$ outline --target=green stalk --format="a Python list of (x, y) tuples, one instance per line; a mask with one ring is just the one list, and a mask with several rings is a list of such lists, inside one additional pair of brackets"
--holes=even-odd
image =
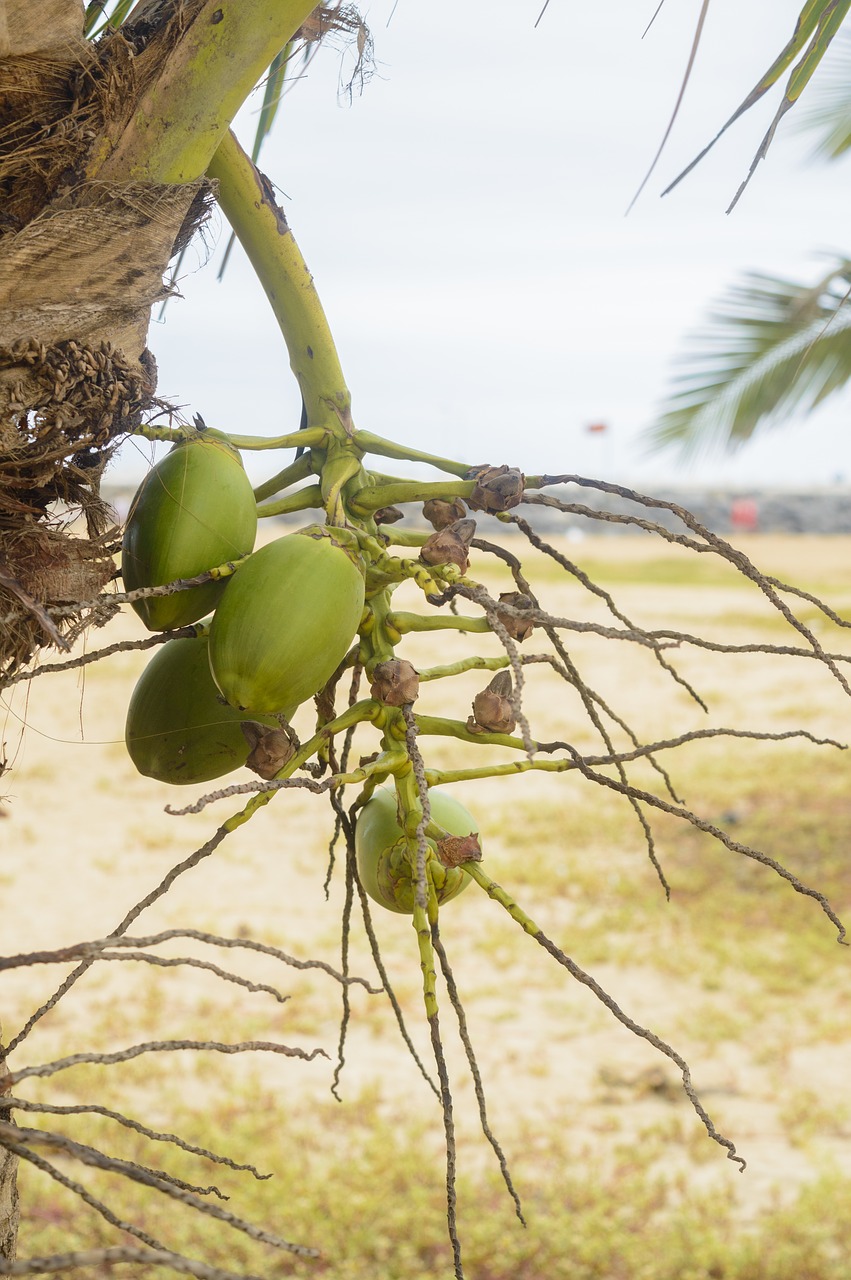
[(499, 903), (522, 928), (529, 934), (537, 938), (541, 935), (541, 930), (534, 922), (512, 899), (498, 883), (490, 879), (476, 862), (468, 862), (463, 865), (463, 870), (494, 900)]
[(111, 150), (108, 140), (96, 151), (87, 175), (103, 181), (127, 179), (164, 183), (188, 183), (203, 175), (241, 105), (275, 58), (316, 6), (309, 0), (182, 0), (168, 26), (155, 34), (136, 60), (141, 81), (151, 65), (157, 68), (155, 76), (136, 103), (132, 117)]
[[(269, 300), (287, 346), (292, 370), (298, 383), (306, 408), (308, 428), (324, 427), (343, 443), (351, 440), (351, 398), (344, 379), (331, 332), (310, 273), (267, 181), (262, 178), (231, 132), (226, 133), (207, 168), (208, 175), (219, 182), (218, 202), (245, 250)], [(306, 433), (296, 443), (307, 444)]]
[(321, 472), (321, 488), (327, 523), (344, 528), (348, 523), (342, 499), (343, 490), (349, 482), (363, 475), (363, 470), (359, 456), (353, 454), (346, 445), (340, 446), (332, 439)]
[(399, 633), (434, 631), (448, 629), (482, 633), (491, 631), (487, 617), (471, 617), (436, 615), (422, 615), (406, 612), (393, 612), (388, 617), (387, 622)]
[(467, 477), (470, 470), (469, 464), (454, 461), (403, 446), (366, 431), (356, 430), (354, 434), (355, 443), (365, 452), (396, 459), (427, 464), (463, 479)]
[[(462, 722), (440, 717), (415, 715), (418, 733), (428, 736), (439, 736), (450, 737), (476, 745), (495, 745), (525, 751), (526, 747), (522, 739), (507, 734), (492, 732), (473, 733)], [(532, 743), (533, 749), (537, 749), (538, 744)]]
[(426, 770), (426, 777), (429, 787), (447, 785), (457, 782), (463, 782), (485, 778), (507, 776), (532, 770), (551, 772), (565, 772), (579, 767), (574, 761), (569, 759), (537, 759), (531, 760), (525, 759), (499, 765), (453, 770)]
[(233, 435), (214, 428), (207, 428), (204, 432), (200, 432), (192, 425), (174, 428), (166, 427), (157, 427), (142, 423), (133, 429), (129, 434), (160, 442), (180, 442), (197, 435), (224, 440), (236, 448), (253, 451), (299, 447), (310, 448), (324, 444), (327, 439), (327, 432), (320, 428), (274, 437), (249, 436)]
[(229, 435), (226, 438), (237, 448), (252, 451), (259, 451), (271, 449), (283, 449), (296, 447), (311, 448), (324, 445), (327, 439), (327, 432), (318, 426), (302, 431), (297, 431), (276, 437)]
[(370, 612), (368, 626), (361, 629), (361, 643), (359, 659), (363, 664), (368, 677), (372, 678), (375, 666), (382, 662), (392, 659), (394, 655), (394, 645), (399, 638), (397, 632), (388, 631), (387, 618), (390, 610), (391, 592), (385, 588), (371, 596), (368, 601)]
[[(381, 716), (384, 709), (372, 699), (359, 701), (322, 727), (287, 763), (276, 775), (276, 779), (287, 779), (305, 764), (314, 754), (337, 734), (361, 722), (374, 721)], [(270, 802), (279, 791), (270, 790), (256, 793), (244, 808), (221, 824), (226, 831), (231, 832), (247, 822), (257, 810)]]
[(387, 526), (386, 536), (388, 540), (388, 546), (415, 547), (422, 547), (431, 535), (426, 532), (400, 529), (394, 526)]
[(293, 513), (303, 510), (315, 508), (322, 508), (324, 504), (322, 492), (318, 483), (303, 488), (276, 501), (263, 503), (257, 506), (257, 513), (259, 519)]
[(490, 658), (485, 658), (478, 656), (472, 656), (452, 663), (418, 670), (420, 683), (461, 674), (471, 670), (481, 669), (491, 671), (496, 671), (509, 666), (509, 660), (506, 656)]
[(292, 484), (312, 474), (312, 465), (310, 455), (306, 453), (253, 490), (256, 502), (261, 502), (287, 488)]
[(427, 1016), (430, 1020), (438, 1014), (436, 990), (436, 975), (433, 951), (431, 941), (431, 931), (426, 910), (415, 902), (413, 913), (413, 924), (416, 931), (420, 958), (420, 964), (423, 976), (423, 995)]
[[(400, 481), (394, 484), (380, 485), (362, 491), (352, 500), (351, 507), (354, 513), (366, 515), (382, 507), (411, 502), (423, 502), (431, 498), (469, 497), (476, 486), (476, 481), (441, 482)], [(357, 433), (357, 441), (360, 448), (361, 433)]]

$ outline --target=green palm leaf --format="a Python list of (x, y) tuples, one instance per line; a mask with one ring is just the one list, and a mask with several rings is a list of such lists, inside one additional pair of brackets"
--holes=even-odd
[[(110, 0), (91, 0), (85, 11), (84, 24), (84, 36), (93, 39), (102, 34), (108, 26), (114, 30), (121, 26), (133, 6), (133, 0), (116, 0), (110, 7)], [(99, 19), (103, 20), (98, 26)]]
[(799, 119), (799, 129), (820, 135), (814, 154), (826, 159), (836, 159), (851, 148), (851, 36), (843, 32), (836, 39), (831, 52), (810, 92), (810, 103)]
[(780, 104), (751, 164), (748, 174), (728, 208), (728, 212), (735, 206), (759, 163), (765, 156), (782, 118), (796, 103), (840, 28), (851, 6), (851, 0), (805, 0), (792, 36), (767, 71), (711, 141), (662, 193), (667, 194), (694, 168), (733, 123), (756, 103), (778, 80), (799, 54), (803, 54), (792, 69)]
[(851, 305), (846, 305), (851, 284), (851, 260), (842, 259), (813, 286), (755, 273), (748, 274), (719, 304), (705, 329), (687, 338), (688, 350), (677, 359), (682, 372), (675, 373), (669, 395), (657, 419), (643, 434), (651, 451), (675, 445), (685, 458), (716, 447), (736, 448), (750, 438), (760, 425), (777, 425), (797, 409), (813, 408), (851, 380)]

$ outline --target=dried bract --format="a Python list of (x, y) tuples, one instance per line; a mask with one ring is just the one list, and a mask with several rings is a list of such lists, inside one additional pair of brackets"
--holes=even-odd
[(243, 721), (240, 726), (251, 750), (245, 765), (265, 780), (272, 780), (292, 757), (295, 750), (291, 737), (285, 729), (271, 729), (255, 721)]
[(453, 836), (449, 835), (436, 842), (437, 855), (445, 867), (455, 868), (471, 861), (479, 862), (482, 860), (482, 851), (477, 832), (464, 836)]
[(465, 517), (467, 513), (467, 509), (463, 501), (459, 498), (448, 500), (436, 498), (427, 500), (424, 504), (422, 510), (423, 515), (432, 525), (436, 530), (440, 530)]
[(416, 700), (419, 690), (419, 675), (411, 663), (403, 659), (393, 659), (376, 665), (370, 692), (373, 698), (389, 706), (403, 706)]
[(516, 717), (512, 703), (513, 689), (511, 675), (506, 669), (497, 673), (486, 687), (476, 695), (472, 704), (473, 714), (467, 721), (468, 730), (475, 733), (487, 732), (504, 733), (512, 733), (516, 726)]
[[(497, 609), (497, 617), (512, 639), (523, 642), (530, 636), (534, 628), (535, 624), (531, 619), (519, 617), (505, 611)], [(506, 604), (516, 609), (530, 609), (534, 607), (533, 601), (528, 595), (518, 592), (500, 593), (499, 600), (500, 604)]]
[(396, 523), (404, 518), (404, 512), (395, 506), (389, 506), (376, 510), (373, 517), (377, 525)]
[(498, 467), (485, 466), (471, 469), (469, 477), (477, 482), (472, 494), (467, 499), (469, 507), (474, 510), (482, 510), (489, 513), (499, 513), (516, 506), (524, 498), (525, 476), (519, 469), (503, 465)]
[(468, 550), (474, 536), (476, 527), (475, 521), (468, 519), (460, 519), (431, 535), (421, 549), (420, 557), (423, 562), (430, 565), (454, 564), (465, 574), (469, 566)]

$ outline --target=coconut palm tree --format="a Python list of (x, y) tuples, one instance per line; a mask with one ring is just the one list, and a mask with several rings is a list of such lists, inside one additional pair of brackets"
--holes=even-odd
[[(674, 448), (685, 458), (708, 449), (737, 449), (762, 427), (778, 425), (795, 413), (814, 409), (851, 380), (851, 259), (837, 256), (811, 283), (749, 271), (714, 304), (704, 325), (686, 338), (658, 416), (644, 434), (651, 449)], [(817, 135), (815, 154), (832, 161), (841, 157), (851, 148), (851, 36), (840, 36), (811, 91), (811, 103), (799, 118), (799, 127)]]
[[(419, 560), (386, 556), (377, 525), (396, 519), (395, 503), (462, 497), (475, 510), (504, 514), (527, 488), (541, 489), (559, 477), (525, 477), (515, 468), (476, 467), (407, 450), (353, 427), (349, 396), (322, 309), (271, 188), (233, 137), (229, 125), (253, 87), (272, 69), (261, 131), (268, 126), (281, 81), (282, 53), (348, 22), (361, 60), (369, 39), (362, 22), (338, 2), (314, 15), (314, 0), (90, 0), (0, 0), (0, 620), (0, 678), (23, 663), (46, 641), (61, 645), (78, 634), (82, 611), (114, 572), (97, 482), (119, 441), (169, 408), (157, 401), (156, 363), (146, 344), (151, 307), (168, 294), (162, 282), (169, 263), (203, 222), (214, 195), (248, 253), (280, 323), (304, 405), (304, 431), (273, 441), (280, 448), (323, 445), (318, 480), (277, 503), (276, 513), (320, 507), (347, 536), (344, 516), (354, 510), (379, 596), (410, 577), (433, 602), (442, 601), (433, 573), (448, 590), (464, 576), (473, 521), (452, 518), (450, 539), (399, 535), (398, 546), (422, 548)], [(376, 683), (376, 691), (333, 721), (340, 733), (373, 712), (395, 735), (359, 765), (364, 780), (398, 775), (406, 849), (415, 843), (424, 865), (427, 797), (423, 769), (414, 769), (415, 732), (404, 717), (412, 699)], [(772, 84), (799, 53), (798, 80), (818, 62), (851, 0), (807, 0), (796, 33), (764, 81)], [(496, 631), (520, 670), (510, 627), (538, 610), (521, 575), (503, 605), (471, 623), (449, 618), (446, 630)], [(0, 1107), (0, 1255), (12, 1256), (15, 1231), (14, 1151), (21, 1149), (9, 1120), (10, 1105)], [(465, 872), (572, 973), (577, 969), (478, 867), (468, 828), (466, 849), (446, 846), (447, 867)], [(428, 1016), (442, 1082), (432, 946), (421, 867), (413, 909)], [(421, 485), (365, 472), (356, 453), (368, 450), (382, 457), (437, 464), (453, 481)], [(269, 790), (253, 800), (133, 909), (109, 938), (116, 939), (173, 877), (205, 855), (273, 794)], [(223, 1275), (180, 1259), (135, 1230), (147, 1251), (116, 1249), (87, 1265), (131, 1260), (171, 1265), (195, 1275)], [(367, 653), (377, 670), (403, 630), (373, 603)], [(459, 1277), (461, 1256), (454, 1224), (454, 1160), (448, 1092), (431, 1087), (443, 1102), (447, 1144), (448, 1221)], [(310, 457), (298, 458), (253, 492), (258, 502), (314, 474)], [(86, 515), (88, 537), (73, 537), (56, 521), (57, 502)], [(591, 719), (611, 746), (593, 696), (573, 672), (562, 677), (581, 693)], [(327, 719), (320, 734), (292, 756), (291, 771), (328, 746)], [(448, 732), (475, 743), (499, 730), (475, 719)], [(624, 773), (623, 786), (643, 824), (653, 860), (651, 833)], [(734, 1148), (699, 1109), (708, 1131), (738, 1161)], [(604, 1002), (635, 1033), (650, 1038), (607, 997)], [(180, 432), (151, 427), (150, 436), (179, 442)], [(488, 1130), (482, 1102), (481, 1119), (513, 1192), (500, 1150)], [(10, 1051), (49, 1007), (47, 1002), (9, 1046)], [(651, 1041), (684, 1069), (683, 1060), (654, 1036)], [(781, 113), (798, 97), (797, 81), (788, 88)], [(512, 704), (501, 707), (499, 725), (514, 721)], [(475, 659), (476, 666), (507, 665), (508, 659)], [(529, 735), (511, 744), (533, 755)], [(76, 980), (67, 977), (53, 1002)]]

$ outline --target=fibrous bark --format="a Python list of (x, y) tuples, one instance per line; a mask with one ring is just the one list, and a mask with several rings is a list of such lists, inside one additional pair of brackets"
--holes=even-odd
[[(124, 126), (138, 87), (137, 46), (118, 32), (95, 44), (83, 40), (83, 9), (79, 0), (46, 0), (34, 9), (29, 0), (11, 0), (0, 9), (0, 332), (0, 676), (24, 662), (51, 636), (25, 602), (29, 596), (39, 604), (71, 603), (95, 597), (114, 571), (103, 537), (110, 516), (99, 497), (99, 479), (116, 444), (152, 410), (156, 387), (156, 364), (145, 343), (152, 304), (166, 295), (162, 277), (171, 256), (206, 215), (209, 187), (203, 178), (180, 184), (104, 179), (93, 173), (92, 156)], [(171, 4), (138, 45), (150, 44), (156, 30), (162, 57), (181, 32)], [(66, 526), (81, 510), (87, 521), (87, 537), (73, 536)], [(73, 615), (58, 626), (74, 626)], [(151, 82), (150, 66), (141, 82)]]
[[(14, 1259), (16, 1255), (16, 1245), (19, 1220), (19, 1207), (16, 1175), (18, 1158), (4, 1147), (0, 1147), (0, 1258)], [(8, 1108), (0, 1106), (0, 1120), (9, 1123), (13, 1122)], [(6, 1074), (5, 1060), (0, 1049), (0, 1081)]]

